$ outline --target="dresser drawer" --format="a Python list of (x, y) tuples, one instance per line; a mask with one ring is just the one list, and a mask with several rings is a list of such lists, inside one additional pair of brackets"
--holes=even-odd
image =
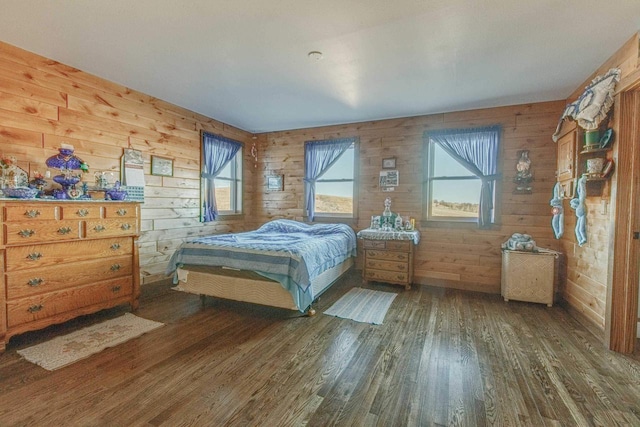
[(85, 233), (87, 238), (100, 238), (112, 236), (118, 236), (137, 235), (137, 222), (136, 218), (124, 218), (122, 219), (118, 219), (86, 220), (86, 228)]
[(10, 247), (6, 248), (6, 263), (5, 267), (7, 272), (57, 265), (63, 263), (73, 263), (78, 261), (112, 257), (131, 254), (133, 250), (131, 237), (113, 237), (108, 239), (78, 241)]
[(68, 205), (63, 205), (61, 208), (61, 219), (96, 219), (102, 217), (102, 209), (99, 204), (83, 205), (73, 204)]
[(370, 259), (368, 258), (365, 262), (367, 268), (389, 271), (390, 272), (408, 272), (409, 263), (405, 262), (400, 262), (384, 261), (376, 259)]
[(9, 205), (4, 207), (4, 217), (6, 222), (28, 222), (46, 220), (53, 220), (58, 219), (58, 210), (56, 206), (52, 204), (51, 205), (37, 204), (21, 204), (19, 205)]
[(364, 240), (363, 243), (363, 247), (366, 249), (379, 249), (383, 250), (386, 249), (386, 241), (376, 240)]
[(369, 240), (364, 240), (363, 245), (365, 249), (378, 249), (382, 250), (403, 251), (410, 252), (411, 248), (412, 241), (403, 241)]
[(408, 284), (409, 282), (409, 276), (407, 272), (397, 272), (378, 270), (366, 269), (364, 277), (367, 280), (377, 281), (389, 283)]
[(131, 277), (120, 278), (102, 281), (94, 284), (51, 292), (30, 297), (7, 301), (8, 328), (82, 308), (131, 295), (133, 286)]
[(10, 245), (22, 245), (37, 242), (78, 239), (80, 238), (80, 221), (69, 220), (67, 221), (40, 221), (13, 223), (5, 223), (5, 244)]
[(366, 250), (366, 259), (376, 259), (386, 261), (391, 261), (408, 262), (411, 254), (404, 252), (389, 251), (377, 250)]
[(66, 288), (88, 284), (96, 281), (96, 278), (105, 279), (110, 279), (127, 275), (131, 277), (133, 269), (131, 256), (125, 256), (78, 262), (70, 264), (61, 264), (40, 268), (6, 273), (7, 300), (11, 300), (58, 290)]
[(111, 218), (109, 219), (118, 218), (137, 218), (137, 206), (129, 204), (110, 204), (112, 203), (105, 205), (105, 218)]

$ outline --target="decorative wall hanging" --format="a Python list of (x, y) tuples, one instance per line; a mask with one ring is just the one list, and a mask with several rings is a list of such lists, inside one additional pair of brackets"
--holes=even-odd
[(283, 181), (284, 183), (283, 175), (273, 175), (267, 177), (267, 189), (271, 191), (283, 191)]
[(173, 177), (173, 159), (163, 157), (155, 156), (151, 156), (151, 175)]
[(395, 187), (399, 185), (399, 174), (397, 170), (392, 170), (388, 171), (380, 171), (380, 179), (379, 184), (383, 191), (385, 187)]
[(143, 166), (144, 163), (143, 158), (142, 151), (129, 148), (125, 149), (124, 150), (122, 158), (122, 183), (128, 186), (145, 187), (145, 182)]
[(396, 158), (394, 157), (390, 158), (384, 158), (382, 161), (382, 168), (385, 169), (395, 169), (396, 167)]
[(564, 230), (564, 218), (563, 199), (564, 197), (562, 185), (560, 183), (556, 183), (553, 190), (553, 197), (550, 201), (550, 205), (552, 206), (552, 219), (551, 223), (555, 238), (559, 239), (563, 236)]
[(521, 194), (532, 194), (532, 189), (531, 182), (533, 181), (533, 177), (531, 171), (531, 161), (529, 158), (529, 150), (523, 150), (519, 152), (519, 158), (516, 164), (516, 168), (517, 172), (514, 181), (516, 183), (516, 187), (515, 192)]
[(252, 159), (253, 157), (254, 164), (254, 168), (257, 168), (258, 158), (258, 151), (256, 146), (256, 142), (257, 136), (253, 135), (255, 136), (252, 136), (252, 141), (253, 139), (252, 146), (250, 152)]
[(567, 118), (576, 120), (579, 126), (586, 130), (593, 130), (598, 129), (602, 121), (606, 116), (614, 102), (615, 84), (620, 81), (621, 70), (617, 68), (612, 68), (603, 76), (599, 76), (592, 80), (591, 84), (586, 87), (582, 95), (575, 101), (567, 105), (561, 117), (555, 132), (552, 137), (556, 143), (559, 138), (563, 121)]
[(575, 229), (576, 238), (579, 246), (583, 246), (587, 241), (587, 232), (586, 228), (587, 224), (586, 215), (587, 214), (585, 202), (586, 196), (586, 186), (587, 176), (583, 175), (578, 181), (577, 186), (577, 197), (570, 200), (570, 207), (575, 210), (577, 219)]

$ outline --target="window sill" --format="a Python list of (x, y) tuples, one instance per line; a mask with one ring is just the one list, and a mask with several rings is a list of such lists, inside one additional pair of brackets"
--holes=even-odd
[(333, 216), (320, 216), (316, 215), (313, 221), (309, 221), (309, 218), (307, 217), (304, 218), (306, 222), (319, 223), (341, 223), (349, 225), (357, 225), (358, 219), (353, 217)]
[[(469, 229), (479, 229), (477, 221), (462, 221), (440, 220), (420, 220), (420, 226), (426, 228), (446, 228)], [(494, 223), (483, 229), (483, 230), (487, 230), (496, 229), (500, 228), (500, 224)]]
[(218, 213), (218, 216), (215, 221), (223, 220), (228, 219), (235, 219), (244, 218), (245, 214), (243, 213)]

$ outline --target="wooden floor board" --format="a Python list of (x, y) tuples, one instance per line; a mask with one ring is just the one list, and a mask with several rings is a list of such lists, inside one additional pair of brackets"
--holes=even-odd
[(498, 296), (419, 286), (409, 289), (372, 282), (365, 287), (398, 294), (382, 325), (370, 325), (320, 314), (352, 287), (362, 285), (357, 272), (352, 272), (328, 290), (317, 304), (319, 314), (311, 319), (288, 311), (207, 298), (203, 305), (197, 296), (166, 290), (147, 293), (136, 315), (167, 324), (140, 337), (51, 373), (20, 358), (17, 350), (122, 314), (127, 307), (112, 309), (42, 330), (13, 337), (0, 360), (0, 425), (143, 426), (439, 426), (505, 426), (640, 425), (640, 358), (607, 351), (599, 341), (561, 308), (513, 301), (506, 303)]

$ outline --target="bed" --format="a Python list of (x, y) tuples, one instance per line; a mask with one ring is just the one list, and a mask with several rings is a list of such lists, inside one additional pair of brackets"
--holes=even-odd
[(167, 267), (167, 274), (173, 274), (174, 289), (196, 294), (240, 301), (299, 311), (311, 315), (316, 312), (310, 307), (314, 301), (353, 265), (353, 260), (356, 255), (356, 237), (354, 231), (346, 224), (322, 224), (310, 225), (295, 221), (281, 219), (268, 222), (255, 231), (240, 233), (207, 236), (194, 239), (182, 244), (173, 255)]

